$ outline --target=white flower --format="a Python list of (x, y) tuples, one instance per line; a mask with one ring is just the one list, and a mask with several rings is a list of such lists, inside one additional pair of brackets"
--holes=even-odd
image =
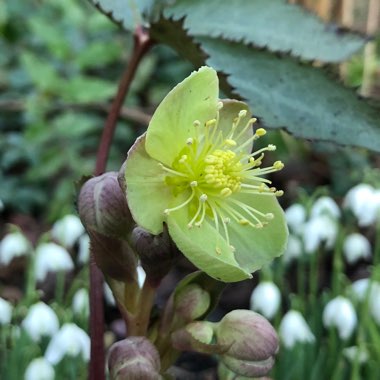
[(35, 269), (35, 275), (37, 280), (42, 281), (44, 280), (48, 272), (69, 271), (73, 269), (74, 265), (71, 257), (67, 250), (60, 246), (54, 243), (42, 243), (36, 248)]
[(278, 288), (273, 282), (265, 281), (258, 284), (252, 293), (250, 300), (250, 306), (251, 310), (256, 311), (260, 313), (269, 319), (273, 318), (277, 312), (280, 306), (281, 300), (281, 294)]
[(301, 256), (303, 251), (302, 243), (300, 239), (294, 235), (290, 234), (288, 238), (287, 247), (282, 257), (285, 263), (287, 263)]
[(18, 232), (13, 232), (15, 233), (10, 233), (5, 236), (2, 240), (0, 244), (0, 264), (7, 265), (16, 257), (25, 255), (29, 254), (31, 250), (31, 246), (29, 242), (22, 233)]
[(89, 235), (85, 234), (79, 238), (79, 239), (78, 260), (79, 264), (85, 264), (89, 262), (90, 252), (90, 240)]
[(356, 280), (351, 286), (352, 291), (354, 295), (358, 300), (364, 302), (367, 296), (368, 298), (369, 312), (378, 325), (380, 325), (380, 283), (376, 281), (371, 281), (367, 277), (366, 279)]
[(116, 305), (116, 301), (114, 297), (113, 293), (109, 285), (105, 282), (104, 281), (103, 289), (106, 303), (111, 306), (115, 306)]
[(76, 356), (81, 355), (84, 361), (88, 361), (90, 357), (90, 339), (86, 332), (73, 323), (66, 323), (61, 328), (53, 337), (48, 346), (45, 353), (45, 359), (54, 365), (60, 362), (66, 355), (71, 356)]
[(285, 214), (286, 220), (288, 224), (290, 229), (295, 233), (298, 234), (302, 232), (303, 226), (306, 220), (306, 212), (305, 207), (300, 204), (296, 203), (286, 209)]
[(357, 359), (360, 364), (363, 364), (368, 361), (369, 357), (368, 352), (364, 349), (360, 349), (359, 347), (355, 346), (350, 346), (352, 347), (347, 347), (343, 349), (343, 355), (352, 362), (355, 362)]
[(77, 314), (87, 316), (89, 315), (89, 295), (87, 289), (83, 288), (81, 289), (80, 289), (74, 294), (72, 302), (72, 308), (75, 314)]
[(298, 342), (304, 343), (305, 342), (314, 342), (315, 338), (309, 327), (307, 323), (300, 312), (293, 310), (289, 310), (284, 316), (280, 324), (279, 329), (279, 333), (282, 340), (286, 348), (291, 348)]
[(12, 316), (13, 307), (11, 303), (0, 297), (0, 325), (5, 325), (10, 323)]
[(57, 332), (59, 328), (59, 322), (57, 316), (51, 307), (41, 301), (31, 306), (26, 317), (22, 322), (22, 326), (26, 331), (33, 341), (39, 342), (42, 336), (51, 336)]
[(359, 184), (348, 191), (345, 198), (344, 202), (344, 206), (350, 209), (358, 220), (358, 225), (364, 227), (369, 226), (375, 223), (379, 215), (380, 209), (380, 191), (375, 189), (371, 186), (367, 184)]
[(335, 327), (338, 329), (338, 333), (341, 339), (345, 340), (349, 338), (352, 334), (357, 324), (357, 318), (355, 310), (350, 300), (342, 296), (338, 296), (327, 303), (324, 309), (323, 314), (323, 323), (325, 327)]
[(39, 357), (41, 358), (36, 358), (31, 361), (28, 366), (25, 372), (24, 380), (54, 380), (55, 376), (55, 371), (53, 367), (44, 357)]
[(146, 276), (146, 274), (144, 270), (141, 265), (138, 265), (136, 269), (137, 271), (137, 281), (139, 285), (140, 288), (142, 288), (144, 284)]
[(305, 225), (304, 229), (303, 234), (304, 245), (306, 253), (311, 253), (315, 252), (320, 245), (324, 242), (327, 248), (330, 249), (333, 247), (337, 237), (338, 231), (337, 223), (332, 219), (326, 215), (320, 215), (310, 219)]
[(371, 245), (366, 237), (359, 233), (352, 233), (345, 238), (343, 246), (343, 252), (346, 259), (349, 264), (354, 264), (361, 259), (367, 259), (371, 257)]
[(72, 248), (75, 243), (78, 239), (85, 231), (85, 230), (79, 218), (75, 215), (66, 215), (55, 223), (52, 228), (52, 234), (53, 238), (57, 240), (60, 243), (67, 248)]
[(322, 215), (326, 215), (331, 217), (335, 219), (339, 219), (341, 213), (339, 208), (335, 201), (330, 197), (326, 196), (325, 196), (318, 198), (313, 205), (311, 211), (311, 218), (316, 217)]

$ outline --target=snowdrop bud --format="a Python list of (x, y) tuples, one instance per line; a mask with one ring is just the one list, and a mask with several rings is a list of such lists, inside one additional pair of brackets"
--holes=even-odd
[(162, 378), (159, 373), (161, 365), (159, 353), (155, 347), (147, 338), (134, 336), (120, 341), (113, 344), (109, 351), (108, 360), (108, 365), (111, 380), (136, 380), (140, 379), (149, 380), (158, 380)]
[(326, 215), (331, 217), (335, 219), (339, 219), (341, 213), (339, 208), (335, 201), (330, 197), (326, 196), (325, 196), (318, 198), (313, 205), (311, 211), (311, 218), (316, 217), (322, 215)]
[(43, 336), (51, 336), (57, 332), (59, 328), (59, 322), (56, 314), (51, 307), (46, 304), (42, 302), (38, 302), (30, 307), (26, 317), (22, 322), (22, 326), (28, 334), (32, 339), (32, 340), (37, 342), (40, 341)]
[(13, 307), (11, 303), (0, 297), (0, 325), (4, 325), (9, 324), (12, 318), (12, 315)]
[(44, 357), (39, 357), (41, 358), (36, 358), (31, 361), (28, 366), (25, 372), (24, 380), (55, 380), (55, 371), (53, 367)]
[(8, 234), (4, 237), (0, 243), (0, 264), (4, 265), (8, 265), (15, 257), (26, 255), (31, 252), (31, 246), (29, 242), (22, 233), (18, 232), (14, 232)]
[(297, 342), (304, 343), (311, 343), (315, 341), (315, 338), (309, 327), (307, 323), (300, 312), (294, 310), (290, 310), (283, 317), (279, 327), (279, 334), (286, 348), (290, 348), (294, 347)]
[(280, 291), (276, 285), (272, 282), (262, 282), (253, 290), (250, 300), (251, 310), (257, 311), (262, 314), (269, 319), (273, 318), (277, 312), (279, 308), (281, 300), (281, 295)]
[(282, 257), (285, 263), (288, 263), (302, 255), (303, 251), (302, 243), (300, 239), (294, 235), (289, 235), (287, 245), (287, 247)]
[(84, 361), (88, 361), (90, 357), (90, 339), (86, 332), (73, 323), (66, 323), (61, 328), (53, 337), (48, 346), (45, 353), (45, 357), (47, 361), (54, 365), (58, 363), (63, 359), (65, 355), (78, 357), (80, 355)]
[(357, 318), (355, 310), (350, 300), (342, 296), (338, 296), (327, 303), (324, 309), (323, 314), (323, 322), (325, 327), (335, 327), (338, 329), (338, 333), (341, 339), (344, 340), (348, 339), (352, 334), (357, 324)]
[(306, 212), (305, 207), (300, 204), (296, 203), (286, 209), (285, 214), (286, 220), (289, 226), (290, 230), (297, 234), (301, 233), (303, 228), (303, 226), (306, 220)]
[(83, 288), (81, 289), (80, 289), (74, 294), (72, 302), (72, 308), (75, 314), (87, 316), (89, 315), (89, 295), (87, 289)]
[(41, 243), (36, 249), (36, 253), (35, 262), (34, 266), (35, 276), (38, 281), (43, 281), (46, 277), (49, 271), (50, 272), (69, 271), (74, 269), (74, 264), (72, 259), (70, 255), (67, 250), (60, 246), (54, 243)]
[(371, 245), (366, 237), (359, 233), (352, 233), (345, 238), (343, 246), (343, 252), (346, 259), (349, 264), (354, 264), (361, 259), (369, 259), (371, 256)]
[(321, 215), (310, 219), (305, 225), (303, 233), (303, 236), (305, 251), (310, 254), (316, 251), (319, 246), (324, 243), (329, 250), (333, 247), (337, 237), (338, 231), (337, 223), (329, 217), (325, 215)]
[(73, 247), (75, 243), (79, 238), (85, 231), (83, 225), (80, 220), (76, 215), (66, 215), (61, 219), (54, 223), (51, 231), (52, 237), (65, 247), (69, 249)]
[(90, 240), (89, 235), (85, 234), (79, 238), (78, 260), (79, 264), (85, 264), (89, 262), (90, 252)]
[(247, 310), (234, 310), (227, 314), (223, 318), (217, 325), (215, 332), (217, 343), (228, 347), (227, 351), (222, 354), (220, 358), (223, 363), (231, 370), (240, 376), (257, 377), (266, 375), (271, 369), (274, 363), (274, 356), (278, 350), (278, 340), (276, 332), (269, 322), (262, 316), (254, 312)]

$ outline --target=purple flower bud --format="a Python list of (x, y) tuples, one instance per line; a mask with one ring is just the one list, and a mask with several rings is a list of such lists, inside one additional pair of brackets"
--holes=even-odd
[(148, 380), (156, 380), (161, 379), (160, 372), (160, 359), (158, 351), (152, 343), (145, 337), (136, 337), (138, 336), (128, 338), (113, 344), (109, 351), (108, 358), (108, 366), (110, 373), (110, 378), (113, 380), (137, 380), (141, 379)]

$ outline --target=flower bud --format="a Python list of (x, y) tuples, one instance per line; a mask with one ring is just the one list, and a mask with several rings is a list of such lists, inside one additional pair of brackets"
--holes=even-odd
[(156, 380), (161, 379), (160, 373), (160, 359), (158, 351), (154, 346), (147, 338), (134, 336), (115, 343), (111, 347), (108, 356), (108, 365), (111, 380), (137, 380), (141, 379), (148, 380)]
[(147, 276), (147, 279), (154, 285), (158, 285), (161, 280), (169, 271), (172, 267), (175, 259), (179, 254), (179, 250), (175, 247), (165, 227), (163, 233), (157, 235), (153, 235), (141, 227), (135, 227), (132, 233), (132, 238), (136, 252), (139, 256), (142, 266)]
[(254, 377), (263, 376), (268, 373), (273, 366), (274, 362), (274, 356), (278, 349), (278, 339), (275, 330), (265, 318), (254, 312), (247, 310), (234, 310), (226, 315), (218, 324), (215, 331), (218, 344), (228, 347), (227, 351), (221, 356), (221, 361), (232, 371), (241, 376), (247, 376)]
[(82, 222), (87, 230), (92, 230), (107, 236), (119, 237), (125, 240), (134, 223), (127, 204), (126, 197), (119, 185), (118, 178), (118, 173), (114, 172), (109, 172), (100, 176), (92, 178), (85, 182), (80, 191), (78, 199), (78, 211)]

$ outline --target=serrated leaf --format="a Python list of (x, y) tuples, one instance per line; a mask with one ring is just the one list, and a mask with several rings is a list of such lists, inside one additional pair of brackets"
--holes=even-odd
[(210, 57), (205, 62), (227, 76), (226, 82), (230, 86), (225, 91), (237, 93), (249, 103), (254, 114), (260, 118), (268, 126), (274, 128), (285, 128), (293, 135), (307, 139), (314, 139), (367, 148), (376, 151), (380, 151), (380, 109), (367, 103), (356, 95), (354, 91), (345, 87), (328, 76), (323, 69), (307, 65), (303, 65), (293, 58), (284, 56), (280, 57), (263, 50), (258, 50), (241, 44), (206, 38), (196, 39), (201, 45), (202, 50)]
[(342, 30), (333, 25), (327, 25), (311, 13), (296, 5), (289, 4), (284, 0), (230, 0), (226, 1), (214, 0), (177, 0), (173, 5), (164, 9), (164, 17), (178, 20), (185, 17), (183, 26), (191, 36), (217, 37), (232, 41), (241, 41), (246, 44), (253, 44), (258, 47), (265, 47), (269, 50), (276, 52), (290, 52), (292, 56), (300, 57), (307, 60), (318, 60), (324, 62), (339, 62), (345, 60), (363, 46), (366, 41), (362, 36)]

